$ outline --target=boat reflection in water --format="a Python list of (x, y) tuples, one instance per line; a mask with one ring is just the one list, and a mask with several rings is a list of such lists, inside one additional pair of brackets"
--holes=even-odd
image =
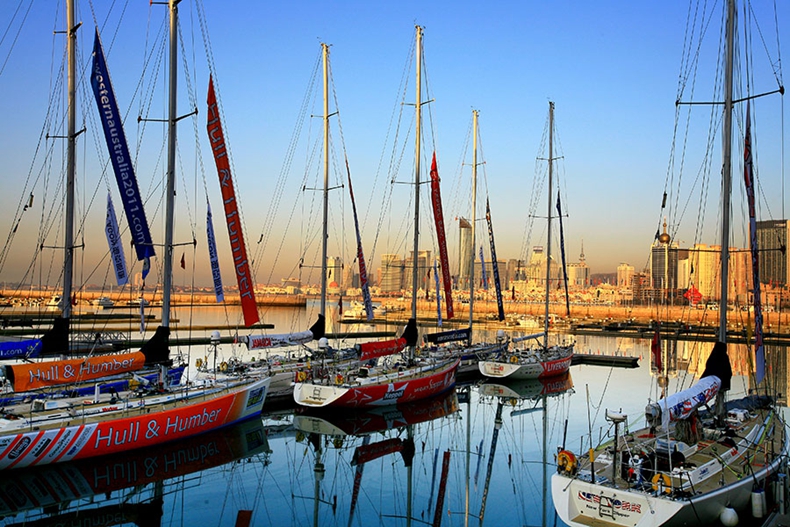
[(267, 457), (270, 451), (266, 434), (260, 419), (252, 419), (230, 427), (157, 447), (44, 467), (17, 470), (0, 481), (0, 520), (6, 525), (108, 525), (134, 523), (140, 525), (158, 525), (163, 515), (164, 496), (184, 489), (187, 476), (254, 456)]
[[(443, 420), (454, 415), (459, 407), (456, 392), (452, 389), (438, 397), (420, 400), (404, 405), (343, 412), (337, 411), (332, 412), (303, 409), (294, 417), (293, 424), (298, 433), (296, 441), (304, 441), (309, 444), (313, 453), (314, 484), (312, 498), (306, 494), (299, 496), (313, 502), (312, 525), (321, 525), (321, 504), (330, 505), (333, 517), (338, 511), (338, 497), (336, 493), (330, 500), (325, 499), (322, 490), (322, 482), (325, 476), (325, 457), (329, 449), (342, 459), (351, 454), (350, 459), (345, 459), (350, 476), (353, 471), (353, 482), (348, 509), (348, 525), (352, 524), (358, 504), (366, 464), (390, 455), (399, 454), (406, 472), (405, 516), (389, 513), (384, 510), (378, 511), (378, 515), (384, 517), (399, 517), (409, 524), (413, 516), (413, 466), (415, 454), (415, 426), (423, 424), (419, 432), (434, 430), (436, 425), (441, 426)], [(367, 481), (363, 497), (375, 492), (376, 482)], [(394, 472), (400, 463), (393, 460), (388, 463)], [(381, 486), (379, 491), (384, 495), (390, 494)], [(442, 513), (440, 503), (437, 507), (437, 514)], [(335, 459), (334, 465), (339, 470), (340, 466)], [(299, 484), (305, 482), (304, 478), (299, 478)], [(395, 475), (390, 483), (399, 479)], [(426, 444), (422, 440), (423, 452)]]

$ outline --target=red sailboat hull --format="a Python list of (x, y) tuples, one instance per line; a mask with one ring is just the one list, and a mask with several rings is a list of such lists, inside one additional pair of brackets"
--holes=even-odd
[(361, 383), (329, 385), (306, 383), (296, 383), (294, 387), (294, 399), (300, 405), (310, 407), (350, 407), (354, 408), (383, 406), (406, 403), (435, 396), (448, 390), (454, 386), (457, 368), (460, 360), (456, 359), (439, 365), (432, 369), (415, 374), (408, 370), (389, 376), (383, 376), (380, 380), (368, 379)]
[(212, 398), (170, 408), (126, 417), (110, 417), (106, 419), (77, 424), (48, 427), (33, 431), (0, 435), (0, 469), (5, 469), (56, 463), (89, 458), (133, 450), (187, 438), (218, 429), (260, 414), (271, 380), (267, 378)]

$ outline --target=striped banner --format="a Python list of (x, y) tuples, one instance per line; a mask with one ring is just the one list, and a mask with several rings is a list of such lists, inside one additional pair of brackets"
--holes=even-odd
[(230, 166), (213, 83), (213, 77), (210, 76), (207, 101), (208, 107), (207, 130), (220, 182), (226, 220), (234, 262), (234, 266), (244, 318), (244, 325), (248, 327), (260, 321), (254, 293), (254, 282), (250, 272), (242, 229)]

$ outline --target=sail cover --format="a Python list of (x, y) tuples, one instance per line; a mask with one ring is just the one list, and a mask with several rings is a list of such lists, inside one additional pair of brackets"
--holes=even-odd
[(376, 358), (396, 354), (401, 352), (406, 348), (407, 340), (402, 337), (400, 338), (383, 341), (369, 342), (358, 344), (355, 346), (359, 352), (361, 361), (365, 361)]
[(0, 359), (29, 358), (34, 358), (39, 356), (42, 347), (42, 343), (41, 339), (2, 337), (0, 340)]
[(249, 327), (259, 321), (259, 317), (254, 292), (254, 282), (250, 272), (242, 229), (228, 155), (214, 89), (213, 78), (210, 76), (207, 101), (208, 107), (207, 130), (220, 182), (226, 220), (234, 262), (234, 266), (241, 302), (245, 326)]
[(143, 206), (143, 202), (134, 172), (117, 103), (109, 76), (97, 28), (94, 41), (91, 83), (97, 104), (113, 168), (132, 236), (138, 261), (155, 256), (150, 233)]
[(424, 338), (426, 342), (437, 344), (465, 340), (469, 340), (471, 332), (471, 328), (461, 328), (463, 329), (458, 329), (424, 335)]
[(434, 151), (430, 173), (431, 183), (431, 198), (436, 230), (437, 238), (439, 245), (441, 268), (446, 302), (447, 316), (448, 320), (453, 318), (454, 314), (452, 296), (452, 287), (447, 249), (439, 183), (439, 179), (435, 152)]
[(702, 378), (693, 386), (687, 389), (669, 396), (647, 406), (645, 410), (647, 420), (655, 427), (659, 424), (666, 429), (670, 422), (688, 418), (696, 409), (713, 399), (720, 390), (722, 382), (715, 374)]
[(313, 340), (313, 333), (308, 330), (306, 331), (285, 334), (267, 335), (249, 335), (246, 339), (246, 343), (249, 350), (253, 350), (277, 347), (289, 346), (306, 343)]
[(244, 340), (250, 350), (289, 346), (306, 343), (312, 340), (318, 340), (325, 335), (325, 320), (323, 315), (318, 315), (318, 319), (310, 329), (306, 331), (272, 335), (249, 335)]
[(559, 218), (560, 236), (560, 244), (562, 264), (563, 279), (565, 290), (566, 310), (567, 316), (570, 316), (567, 269), (566, 262), (563, 226), (560, 196), (559, 190), (558, 193), (558, 197), (556, 206)]
[(744, 171), (745, 187), (747, 192), (749, 215), (750, 242), (752, 265), (753, 293), (753, 302), (755, 326), (754, 332), (755, 340), (754, 348), (756, 369), (755, 380), (758, 385), (765, 377), (765, 356), (763, 340), (763, 322), (759, 265), (759, 249), (757, 241), (757, 233), (753, 173), (753, 162), (751, 150), (750, 125), (750, 106), (747, 100), (744, 160)]
[(141, 352), (132, 352), (124, 354), (95, 356), (83, 359), (72, 359), (9, 365), (5, 367), (6, 377), (16, 392), (93, 380), (112, 375), (125, 373), (142, 369), (145, 364), (145, 355)]

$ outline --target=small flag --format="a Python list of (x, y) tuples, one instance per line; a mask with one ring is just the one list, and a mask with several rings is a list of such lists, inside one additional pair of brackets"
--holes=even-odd
[(185, 258), (185, 253), (182, 253), (182, 257), (180, 263), (180, 265), (182, 269), (185, 269), (186, 265)]
[(143, 261), (142, 276), (142, 277), (144, 281), (150, 271), (150, 257), (145, 257)]

